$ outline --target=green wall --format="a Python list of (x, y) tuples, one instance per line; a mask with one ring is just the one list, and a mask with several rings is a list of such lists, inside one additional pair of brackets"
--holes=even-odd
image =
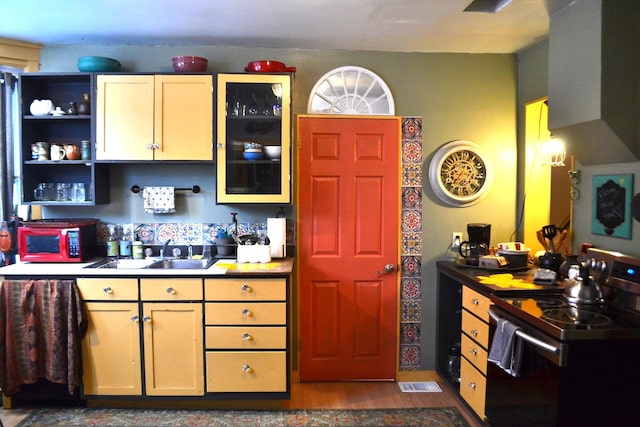
[[(425, 188), (423, 199), (423, 238), (421, 323), (421, 369), (435, 369), (435, 303), (436, 287), (435, 261), (443, 259), (453, 259), (455, 254), (448, 250), (452, 231), (461, 231), (466, 239), (466, 223), (485, 222), (492, 224), (492, 243), (511, 240), (515, 230), (517, 166), (517, 56), (500, 54), (440, 54), (304, 50), (296, 49), (258, 49), (204, 46), (196, 47), (132, 46), (45, 46), (42, 51), (41, 70), (47, 72), (77, 71), (76, 62), (80, 55), (98, 55), (116, 58), (123, 64), (123, 72), (171, 72), (171, 57), (183, 54), (203, 56), (209, 59), (209, 72), (242, 72), (249, 61), (264, 59), (278, 60), (297, 68), (293, 94), (293, 114), (306, 114), (307, 98), (315, 82), (332, 69), (347, 65), (361, 66), (371, 70), (386, 82), (394, 97), (397, 115), (423, 117), (423, 156), (427, 162), (434, 151), (446, 142), (456, 139), (470, 140), (480, 145), (490, 158), (495, 168), (495, 179), (490, 193), (478, 204), (465, 208), (453, 208), (440, 204), (433, 196), (426, 182), (427, 170), (423, 173)], [(131, 216), (129, 203), (118, 201), (127, 197), (128, 175), (140, 172), (132, 168), (122, 167), (121, 177), (114, 181), (122, 186), (112, 189), (112, 205), (87, 209), (86, 214), (116, 221)], [(216, 206), (213, 198), (209, 196), (187, 207), (190, 219), (197, 221), (228, 220), (228, 208)], [(193, 185), (193, 176), (175, 177)], [(247, 216), (254, 209), (246, 209)], [(208, 181), (216, 178), (207, 176)]]

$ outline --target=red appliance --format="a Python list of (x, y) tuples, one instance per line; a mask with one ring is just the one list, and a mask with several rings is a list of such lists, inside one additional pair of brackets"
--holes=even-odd
[(23, 226), (18, 228), (18, 251), (21, 261), (30, 262), (81, 262), (86, 261), (97, 256), (97, 225), (98, 219), (44, 219), (25, 222)]

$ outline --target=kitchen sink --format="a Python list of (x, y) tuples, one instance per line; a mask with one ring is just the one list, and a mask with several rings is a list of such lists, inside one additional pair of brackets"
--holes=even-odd
[(84, 268), (114, 269), (141, 269), (145, 268), (155, 261), (154, 260), (122, 259), (117, 260), (105, 260), (97, 262)]
[(208, 269), (216, 260), (215, 258), (207, 259), (185, 259), (171, 258), (159, 259), (134, 260), (130, 259), (112, 260), (101, 261), (90, 265), (84, 268), (115, 269)]
[(146, 267), (152, 269), (206, 269), (212, 265), (216, 261), (214, 257), (210, 259), (164, 259), (156, 261)]

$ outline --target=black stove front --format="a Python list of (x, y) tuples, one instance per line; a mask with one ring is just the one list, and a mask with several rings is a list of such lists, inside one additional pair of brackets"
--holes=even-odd
[(630, 393), (640, 382), (640, 313), (636, 307), (640, 307), (640, 259), (627, 257), (621, 254), (599, 251), (588, 261), (604, 291), (605, 303), (600, 305), (570, 305), (562, 294), (519, 297), (492, 297), (492, 334), (499, 319), (506, 319), (519, 327), (516, 336), (522, 346), (520, 375), (515, 378), (492, 363), (488, 363), (487, 375), (486, 412), (488, 424), (494, 427), (585, 426), (640, 426), (640, 408), (634, 393)]

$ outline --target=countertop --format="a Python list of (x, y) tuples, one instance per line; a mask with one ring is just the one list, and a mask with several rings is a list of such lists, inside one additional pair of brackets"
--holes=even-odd
[(86, 268), (105, 258), (96, 258), (88, 262), (78, 263), (39, 263), (21, 262), (0, 268), (0, 276), (9, 277), (108, 277), (119, 276), (150, 277), (154, 276), (159, 277), (173, 276), (188, 277), (243, 276), (263, 276), (267, 275), (282, 276), (289, 276), (293, 269), (294, 258), (273, 259), (270, 263), (236, 263), (234, 259), (221, 259), (207, 269), (179, 269), (109, 268), (102, 269), (98, 268)]

